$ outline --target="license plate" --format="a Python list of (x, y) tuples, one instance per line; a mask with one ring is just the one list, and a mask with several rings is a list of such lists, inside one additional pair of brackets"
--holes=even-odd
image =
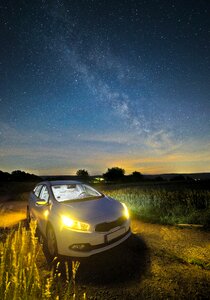
[(121, 229), (115, 231), (111, 233), (106, 235), (107, 242), (109, 242), (114, 239), (124, 234), (125, 232), (125, 228), (121, 228)]

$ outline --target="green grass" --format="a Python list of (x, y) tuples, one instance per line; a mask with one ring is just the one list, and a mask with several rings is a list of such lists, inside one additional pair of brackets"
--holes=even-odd
[(210, 191), (206, 190), (187, 189), (179, 190), (166, 189), (162, 187), (156, 188), (132, 187), (124, 188), (116, 186), (109, 190), (105, 190), (104, 193), (126, 204), (133, 215), (145, 221), (164, 224), (191, 223), (210, 226)]
[(188, 263), (199, 266), (200, 267), (203, 269), (208, 270), (210, 270), (210, 264), (209, 262), (205, 262), (199, 259), (192, 259), (188, 260)]
[(38, 266), (41, 252), (42, 250), (35, 234), (36, 228), (36, 224), (32, 223), (30, 225), (30, 230), (27, 230), (24, 226), (19, 226), (18, 230), (11, 231), (6, 237), (5, 241), (0, 241), (0, 300), (9, 300), (22, 299), (26, 300), (41, 299), (64, 300), (71, 299), (75, 299), (75, 282), (76, 272), (79, 266), (79, 262), (72, 262), (72, 276), (70, 276), (68, 264), (66, 267), (66, 272), (65, 281), (62, 277), (57, 268), (49, 270), (43, 270)]

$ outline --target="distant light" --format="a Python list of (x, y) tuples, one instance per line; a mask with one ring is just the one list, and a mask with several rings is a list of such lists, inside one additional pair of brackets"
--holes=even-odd
[(93, 179), (93, 183), (98, 183), (104, 181), (104, 178), (100, 177), (96, 177)]

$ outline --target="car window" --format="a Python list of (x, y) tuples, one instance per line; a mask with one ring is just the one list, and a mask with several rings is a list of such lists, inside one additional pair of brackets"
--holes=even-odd
[(42, 187), (42, 185), (37, 185), (39, 186), (36, 186), (34, 190), (34, 195), (35, 193), (36, 197), (39, 197), (39, 194)]
[(41, 190), (39, 198), (42, 200), (46, 201), (46, 203), (49, 199), (49, 193), (47, 187), (46, 188), (45, 184)]
[(67, 201), (80, 200), (94, 197), (99, 198), (103, 195), (97, 191), (89, 186), (82, 184), (62, 184), (60, 185), (56, 185), (52, 186), (52, 190), (56, 200), (60, 202)]
[(95, 196), (99, 194), (99, 192), (98, 192), (94, 189), (91, 187), (87, 185), (82, 185), (83, 190), (86, 194), (91, 196)]

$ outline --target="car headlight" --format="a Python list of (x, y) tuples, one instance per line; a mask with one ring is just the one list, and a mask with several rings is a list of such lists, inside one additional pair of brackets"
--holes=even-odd
[(64, 226), (68, 228), (73, 230), (84, 231), (88, 231), (90, 227), (90, 225), (86, 223), (71, 219), (71, 218), (66, 216), (62, 216), (62, 222)]
[(130, 215), (129, 217), (129, 212), (127, 206), (126, 207), (125, 203), (120, 203), (123, 205), (124, 209), (124, 217), (125, 215), (126, 219), (129, 219)]

